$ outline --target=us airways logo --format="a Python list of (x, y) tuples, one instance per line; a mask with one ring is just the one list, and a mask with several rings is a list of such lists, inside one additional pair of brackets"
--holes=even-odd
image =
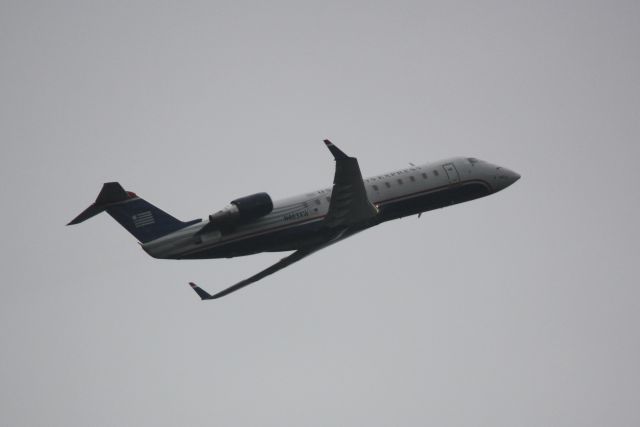
[(146, 211), (144, 212), (138, 213), (132, 216), (133, 221), (136, 228), (138, 228), (153, 224), (155, 223), (155, 221), (153, 215), (150, 211)]

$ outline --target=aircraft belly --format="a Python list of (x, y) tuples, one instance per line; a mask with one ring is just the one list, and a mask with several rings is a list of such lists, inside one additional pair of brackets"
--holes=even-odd
[(386, 221), (452, 205), (480, 198), (491, 194), (491, 189), (488, 184), (482, 181), (474, 181), (462, 184), (445, 187), (428, 192), (396, 200), (380, 203), (379, 208), (381, 217), (381, 221)]
[(176, 257), (179, 259), (193, 259), (226, 258), (249, 255), (264, 252), (275, 252), (296, 250), (315, 243), (321, 241), (323, 237), (322, 228), (322, 221), (314, 221), (288, 228), (277, 230), (254, 236), (244, 238), (241, 236), (237, 239), (211, 247), (193, 251)]

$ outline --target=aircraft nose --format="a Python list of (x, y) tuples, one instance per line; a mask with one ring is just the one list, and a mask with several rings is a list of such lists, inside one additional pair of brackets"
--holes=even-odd
[(500, 167), (495, 168), (494, 182), (495, 192), (499, 191), (511, 185), (520, 179), (521, 175), (516, 172), (506, 168)]

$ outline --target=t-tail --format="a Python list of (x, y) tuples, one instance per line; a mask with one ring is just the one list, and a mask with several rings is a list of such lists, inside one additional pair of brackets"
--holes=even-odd
[(105, 211), (143, 244), (198, 222), (201, 220), (183, 222), (177, 219), (131, 192), (126, 192), (118, 182), (110, 182), (104, 184), (95, 202), (76, 217), (68, 225), (72, 225), (80, 223), (100, 213)]

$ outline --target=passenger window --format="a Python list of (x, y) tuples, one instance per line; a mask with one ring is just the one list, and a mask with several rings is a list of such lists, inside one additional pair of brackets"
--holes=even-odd
[(377, 185), (373, 185), (373, 189), (376, 191), (379, 191), (379, 187)]
[(415, 182), (415, 177), (414, 176), (410, 176), (409, 178), (411, 182)]
[(433, 170), (434, 176), (439, 176), (439, 174), (438, 170)]
[(423, 173), (421, 174), (424, 179), (427, 179), (427, 173)]
[(391, 186), (389, 182), (385, 182), (385, 186), (388, 188), (392, 187)]
[(316, 199), (315, 202), (316, 205), (320, 205), (321, 203), (322, 202), (318, 199)]
[(329, 203), (331, 199), (328, 195), (326, 198), (327, 203), (328, 201)]
[(403, 185), (403, 180), (402, 179), (398, 179), (397, 181), (399, 185)]

